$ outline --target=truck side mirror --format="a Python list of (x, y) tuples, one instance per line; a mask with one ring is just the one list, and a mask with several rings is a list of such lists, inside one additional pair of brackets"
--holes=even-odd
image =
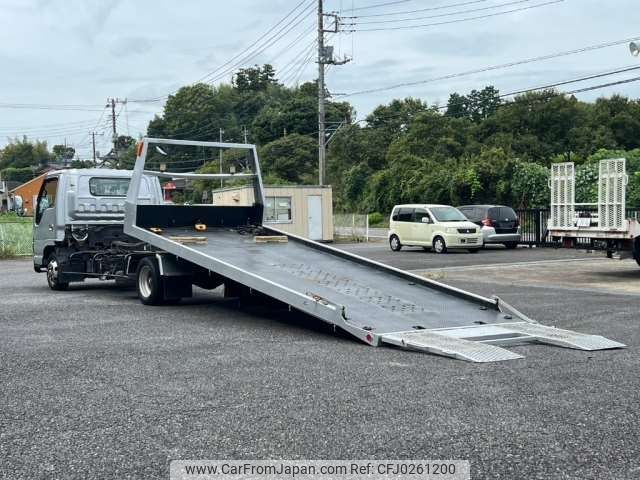
[(422, 217), (421, 222), (424, 224), (430, 224), (431, 222), (429, 217)]

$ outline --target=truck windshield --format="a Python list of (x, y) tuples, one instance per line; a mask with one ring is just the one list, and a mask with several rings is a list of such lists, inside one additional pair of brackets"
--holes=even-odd
[(460, 222), (467, 221), (467, 218), (457, 209), (453, 207), (435, 207), (430, 209), (433, 215), (437, 221), (442, 222)]
[(130, 182), (130, 178), (90, 178), (89, 185), (91, 195), (98, 197), (126, 197)]

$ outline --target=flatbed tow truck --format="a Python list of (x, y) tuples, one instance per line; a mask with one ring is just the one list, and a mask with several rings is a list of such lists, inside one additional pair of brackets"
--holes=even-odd
[[(97, 252), (101, 261), (112, 269), (93, 263), (90, 275), (135, 281), (140, 299), (147, 304), (159, 304), (190, 296), (193, 284), (209, 289), (224, 285), (226, 297), (264, 297), (305, 313), (345, 331), (370, 346), (386, 345), (474, 362), (491, 362), (523, 358), (503, 346), (534, 342), (588, 351), (621, 348), (626, 345), (603, 337), (540, 325), (498, 298), (487, 298), (345, 252), (327, 245), (289, 234), (263, 224), (265, 200), (257, 152), (254, 145), (146, 138), (141, 141), (124, 208), (123, 230), (131, 251), (119, 253), (119, 261), (109, 261), (109, 252)], [(140, 200), (143, 187), (153, 177), (194, 181), (247, 181), (252, 183), (255, 201), (249, 206), (154, 204)], [(151, 147), (232, 149), (244, 152), (248, 160), (242, 173), (218, 174), (186, 173), (147, 169), (146, 164)], [(48, 275), (53, 275), (54, 284), (82, 280), (87, 268), (78, 264), (80, 255), (75, 251), (75, 262), (64, 261), (64, 252), (57, 257), (54, 271), (47, 265)], [(278, 242), (258, 241), (270, 237), (280, 238)], [(96, 259), (96, 251), (90, 251), (91, 258)]]

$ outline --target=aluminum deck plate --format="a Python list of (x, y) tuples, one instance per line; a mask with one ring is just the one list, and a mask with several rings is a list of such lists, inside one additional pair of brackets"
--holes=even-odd
[(511, 360), (523, 358), (522, 356), (503, 348), (490, 344), (462, 339), (431, 331), (413, 331), (382, 335), (382, 342), (404, 348), (426, 352), (473, 362), (482, 363)]
[[(415, 283), (390, 273), (347, 260), (327, 251), (319, 250), (299, 242), (258, 244), (253, 241), (253, 235), (241, 235), (234, 231), (226, 229), (212, 229), (198, 234), (207, 237), (207, 243), (203, 245), (189, 245), (188, 249), (204, 254), (201, 265), (207, 267), (207, 258), (220, 260), (235, 267), (260, 276), (274, 283), (309, 296), (317, 295), (339, 305), (347, 305), (348, 322), (377, 334), (408, 331), (414, 328), (434, 329), (486, 324), (505, 323), (505, 315), (495, 310), (483, 308), (479, 303)], [(192, 229), (174, 228), (164, 230), (164, 237), (194, 234)], [(210, 269), (215, 271), (215, 265), (211, 262)]]
[(626, 345), (606, 338), (598, 335), (592, 335), (536, 324), (520, 323), (500, 325), (500, 327), (510, 331), (530, 336), (532, 340), (542, 343), (568, 348), (591, 351), (608, 349), (621, 348), (625, 347)]

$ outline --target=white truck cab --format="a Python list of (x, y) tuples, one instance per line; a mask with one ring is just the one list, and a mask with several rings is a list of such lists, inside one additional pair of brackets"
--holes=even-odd
[(483, 236), (478, 226), (471, 222), (455, 207), (444, 205), (421, 204), (395, 205), (391, 215), (388, 237), (391, 250), (400, 251), (403, 246), (421, 246), (427, 250), (431, 249), (437, 253), (446, 253), (448, 249), (465, 249), (473, 253), (477, 252), (483, 245)]
[[(73, 244), (86, 250), (97, 246), (108, 246), (108, 241), (124, 236), (123, 229), (126, 196), (131, 178), (133, 172), (125, 170), (95, 169), (70, 169), (50, 172), (46, 176), (38, 196), (34, 214), (33, 253), (34, 268), (38, 271), (47, 265), (50, 257), (54, 254), (56, 247), (64, 247), (68, 250)], [(143, 177), (139, 198), (141, 204), (162, 204), (162, 192), (158, 179), (154, 177)]]

